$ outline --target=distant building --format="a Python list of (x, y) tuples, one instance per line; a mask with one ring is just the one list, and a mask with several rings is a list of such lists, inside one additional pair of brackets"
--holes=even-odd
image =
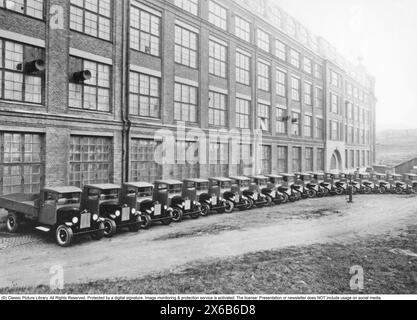
[[(69, 1), (48, 0), (16, 1), (0, 1), (0, 194), (23, 191), (36, 192), (41, 186), (68, 185), (81, 186), (87, 183), (121, 182), (127, 180), (153, 181), (162, 177), (182, 179), (189, 177), (227, 176), (257, 172), (326, 171), (367, 167), (375, 162), (375, 80), (364, 68), (351, 65), (324, 39), (316, 36), (270, 1), (195, 0)], [(156, 164), (154, 156), (163, 142), (154, 135), (161, 129), (174, 129), (179, 122), (185, 122), (186, 130), (199, 129), (206, 133), (212, 130), (262, 130), (263, 136), (262, 145), (240, 144), (239, 154), (242, 159), (251, 159), (255, 154), (259, 156), (259, 161), (243, 165), (231, 163), (233, 141), (207, 141), (208, 154), (203, 154), (194, 137), (174, 140), (171, 146), (177, 155), (193, 149), (196, 156), (206, 161), (191, 164), (180, 161), (167, 165)]]
[(403, 163), (396, 165), (394, 168), (396, 174), (403, 174), (412, 173), (417, 174), (417, 158), (413, 158), (415, 159), (412, 159)]

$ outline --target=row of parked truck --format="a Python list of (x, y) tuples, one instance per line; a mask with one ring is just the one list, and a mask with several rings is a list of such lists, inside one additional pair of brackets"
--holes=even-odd
[(235, 210), (248, 210), (258, 207), (278, 205), (309, 198), (361, 193), (366, 194), (376, 193), (381, 194), (389, 193), (402, 194), (417, 193), (417, 175), (409, 174), (403, 176), (391, 174), (363, 173), (351, 175), (343, 173), (298, 173), (292, 174), (241, 176), (226, 178), (220, 177), (207, 179), (165, 180), (157, 181), (153, 184), (141, 182), (126, 183), (122, 186), (111, 184), (96, 184), (84, 186), (83, 190), (73, 187), (44, 188), (39, 194), (11, 194), (0, 197), (0, 207), (8, 211), (6, 223), (8, 232), (17, 233), (22, 223), (29, 224), (38, 230), (53, 235), (60, 246), (67, 247), (71, 245), (75, 237), (82, 235), (91, 235), (92, 239), (99, 240), (105, 237), (113, 237), (119, 229), (125, 228), (133, 232), (148, 228), (155, 223), (166, 225), (188, 218), (197, 219), (215, 212), (222, 214), (231, 213)]

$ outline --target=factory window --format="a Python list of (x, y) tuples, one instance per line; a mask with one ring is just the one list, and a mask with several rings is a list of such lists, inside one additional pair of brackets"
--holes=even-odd
[(185, 28), (179, 26), (175, 26), (175, 62), (192, 68), (197, 68), (198, 54), (198, 34), (195, 33)]
[(354, 150), (352, 150), (348, 153), (350, 153), (350, 168), (354, 168), (355, 166), (355, 155)]
[(318, 79), (322, 80), (323, 78), (323, 67), (321, 65), (317, 64), (315, 64), (315, 77)]
[(227, 30), (227, 11), (226, 9), (215, 2), (210, 0), (209, 3), (209, 22), (220, 28), (224, 30)]
[(241, 52), (236, 52), (236, 82), (246, 85), (250, 86), (251, 70), (251, 57), (248, 55), (244, 54)]
[(331, 140), (336, 141), (340, 140), (339, 139), (339, 123), (336, 121), (330, 121), (330, 128)]
[(286, 72), (277, 69), (276, 72), (276, 94), (280, 96), (285, 97), (287, 96), (287, 76)]
[(131, 139), (131, 170), (130, 175), (132, 181), (142, 181), (152, 183), (157, 180), (162, 179), (162, 165), (156, 162), (158, 156), (160, 161), (162, 159), (162, 155), (157, 155), (156, 153), (161, 146), (162, 142), (158, 142), (150, 139)]
[(299, 68), (300, 66), (300, 53), (292, 49), (290, 51), (290, 61), (291, 65), (295, 67), (295, 68)]
[(251, 27), (250, 23), (243, 19), (238, 16), (236, 16), (235, 19), (235, 35), (245, 41), (250, 42), (251, 31)]
[(301, 136), (301, 114), (297, 112), (293, 112), (292, 115), (292, 135), (295, 136)]
[(340, 75), (337, 73), (333, 71), (331, 71), (331, 84), (336, 87), (339, 88), (340, 86)]
[(316, 118), (316, 139), (324, 139), (324, 123), (323, 119), (319, 118)]
[(295, 21), (291, 17), (287, 16), (287, 30), (289, 35), (293, 37), (297, 36), (296, 35), (296, 25)]
[(250, 104), (251, 102), (247, 100), (237, 98), (236, 101), (236, 127), (240, 129), (249, 129), (250, 127)]
[(217, 142), (210, 142), (210, 151), (209, 149), (210, 155), (210, 176), (214, 177), (218, 176), (220, 177), (225, 176), (229, 176), (229, 144), (226, 142), (221, 142), (215, 141)]
[(198, 143), (194, 141), (177, 141), (176, 146), (176, 154), (177, 160), (173, 170), (170, 175), (171, 177), (180, 181), (191, 178), (198, 178), (200, 175), (200, 165), (198, 160), (199, 156)]
[(336, 94), (332, 93), (331, 93), (330, 97), (331, 103), (331, 112), (337, 114), (339, 113), (339, 98)]
[(315, 103), (317, 108), (322, 109), (324, 105), (323, 90), (322, 88), (316, 87), (315, 98)]
[(0, 0), (0, 8), (4, 8), (8, 10), (16, 12), (30, 16), (39, 19), (43, 19), (44, 16), (43, 11), (44, 5), (44, 1), (42, 0)]
[(278, 172), (280, 173), (284, 173), (288, 172), (288, 147), (284, 146), (278, 146), (277, 158), (278, 164)]
[(131, 71), (130, 74), (129, 113), (133, 115), (144, 117), (155, 118), (160, 118), (160, 103), (161, 98), (160, 91), (160, 78), (152, 76)]
[(302, 167), (301, 159), (302, 155), (302, 148), (300, 147), (293, 147), (292, 151), (292, 171), (295, 172), (300, 172), (302, 171), (301, 167)]
[(0, 144), (2, 152), (0, 154), (0, 194), (4, 195), (14, 193), (36, 193), (40, 191), (44, 172), (44, 159), (42, 155), (42, 136), (38, 134), (12, 133), (0, 132)]
[(237, 171), (238, 175), (248, 175), (252, 174), (253, 163), (252, 154), (252, 146), (249, 144), (243, 143), (239, 145), (240, 165), (238, 166)]
[(88, 35), (106, 40), (111, 40), (111, 22), (112, 2), (109, 0), (71, 0), (70, 15), (70, 28), (73, 30), (84, 33)]
[(303, 67), (305, 72), (309, 74), (312, 74), (312, 63), (311, 59), (310, 59), (306, 57), (305, 56), (303, 63)]
[(272, 170), (272, 161), (271, 163), (272, 157), (271, 146), (262, 145), (264, 146), (260, 146), (260, 166), (261, 164), (260, 173), (263, 174), (271, 174)]
[(161, 36), (161, 19), (159, 16), (133, 6), (131, 6), (130, 23), (130, 48), (150, 55), (156, 56), (160, 56)]
[(209, 73), (215, 76), (221, 77), (222, 78), (226, 78), (227, 68), (227, 47), (213, 40), (209, 40)]
[(0, 39), (0, 99), (24, 102), (39, 104), (43, 104), (44, 71), (27, 65), (33, 63), (37, 60), (44, 60), (44, 49), (34, 47)]
[(353, 96), (353, 88), (352, 84), (348, 83), (346, 83), (346, 91), (347, 95), (352, 96)]
[(198, 15), (199, 0), (175, 0), (175, 5), (192, 14), (197, 15)]
[(263, 91), (270, 92), (270, 67), (269, 65), (262, 62), (258, 61), (258, 89)]
[(349, 126), (348, 129), (348, 143), (349, 143), (353, 144), (354, 142), (354, 128), (351, 126)]
[(175, 99), (174, 103), (175, 107), (174, 115), (174, 119), (178, 121), (193, 122), (197, 122), (197, 115), (198, 93), (198, 89), (195, 87), (179, 83), (175, 83)]
[(265, 104), (259, 103), (258, 104), (258, 129), (263, 130), (261, 131), (269, 132), (270, 130), (270, 106)]
[(227, 112), (227, 95), (211, 91), (209, 93), (209, 124), (215, 126), (226, 126)]
[(304, 136), (308, 138), (313, 138), (313, 117), (308, 115), (305, 115), (304, 118)]
[(276, 45), (276, 56), (283, 61), (286, 61), (287, 59), (287, 48), (286, 44), (278, 40), (277, 39), (275, 43)]
[(110, 138), (78, 136), (71, 136), (70, 149), (70, 185), (80, 187), (87, 184), (106, 183), (112, 182), (112, 167), (113, 163), (112, 152), (112, 139)]
[(296, 101), (300, 101), (300, 79), (298, 78), (293, 77), (292, 80), (292, 92), (292, 100)]
[(111, 67), (110, 66), (74, 57), (70, 57), (70, 69), (76, 71), (89, 71), (91, 74), (91, 78), (82, 82), (79, 82), (75, 79), (71, 79), (69, 83), (69, 106), (73, 108), (98, 111), (103, 112), (110, 112)]
[(318, 149), (317, 150), (317, 170), (322, 171), (326, 170), (325, 169), (325, 156), (324, 149), (320, 148)]
[(353, 120), (354, 115), (353, 112), (354, 108), (353, 110), (353, 104), (350, 102), (346, 102), (346, 110), (347, 114), (346, 116), (348, 120)]
[(311, 83), (307, 83), (306, 81), (305, 85), (304, 96), (304, 101), (306, 105), (311, 106), (312, 106), (313, 102), (313, 87)]
[(257, 44), (258, 48), (268, 52), (270, 51), (270, 35), (262, 30), (261, 29), (257, 29)]
[(313, 148), (306, 148), (305, 151), (305, 171), (310, 172), (311, 172), (314, 170), (313, 157)]
[(276, 119), (277, 117), (276, 124), (276, 132), (277, 134), (286, 135), (288, 132), (288, 125), (287, 110), (281, 107), (277, 107), (276, 110)]

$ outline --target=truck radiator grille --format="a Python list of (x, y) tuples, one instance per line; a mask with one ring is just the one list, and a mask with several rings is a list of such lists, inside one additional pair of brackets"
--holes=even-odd
[(123, 222), (131, 220), (130, 219), (130, 208), (128, 207), (124, 208), (122, 210), (122, 220)]
[(81, 215), (81, 219), (80, 226), (81, 229), (85, 229), (90, 228), (91, 224), (91, 214), (89, 213), (85, 213)]

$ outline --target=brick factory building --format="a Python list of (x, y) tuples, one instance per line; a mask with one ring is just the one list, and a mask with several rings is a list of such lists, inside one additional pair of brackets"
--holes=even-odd
[[(80, 186), (86, 183), (120, 182), (127, 180), (153, 181), (158, 178), (175, 178), (219, 176), (267, 172), (324, 171), (350, 169), (372, 165), (375, 157), (375, 80), (367, 74), (363, 66), (353, 66), (344, 60), (329, 43), (312, 33), (268, 0), (123, 0), (0, 0), (0, 194), (19, 192), (35, 192), (42, 186), (71, 185)], [(197, 132), (262, 130), (262, 143), (257, 145), (225, 139), (205, 139), (206, 148), (201, 148), (201, 141), (189, 134), (190, 130)], [(176, 163), (158, 164), (154, 156), (165, 142), (161, 134), (165, 131), (176, 132), (169, 145), (174, 154), (191, 154), (203, 161), (189, 163), (178, 158)], [(257, 161), (231, 162), (237, 151), (243, 160), (255, 157)], [(184, 139), (177, 131), (177, 125), (185, 125)]]

